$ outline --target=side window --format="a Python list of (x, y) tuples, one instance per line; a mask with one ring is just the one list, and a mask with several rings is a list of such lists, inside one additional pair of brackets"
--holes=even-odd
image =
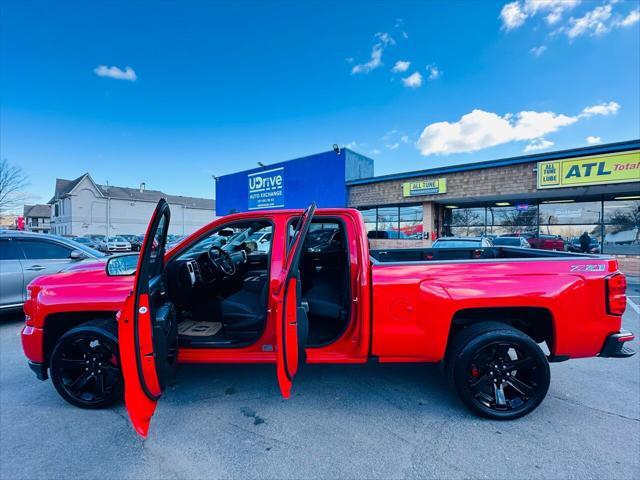
[(151, 247), (149, 259), (149, 277), (151, 278), (156, 276), (162, 271), (163, 261), (163, 246), (166, 235), (166, 230), (168, 226), (167, 215), (163, 215), (159, 221)]
[(27, 259), (65, 259), (69, 258), (72, 249), (53, 242), (33, 240), (20, 240), (20, 245)]
[(19, 246), (15, 240), (4, 239), (0, 239), (0, 260), (20, 260), (25, 258)]

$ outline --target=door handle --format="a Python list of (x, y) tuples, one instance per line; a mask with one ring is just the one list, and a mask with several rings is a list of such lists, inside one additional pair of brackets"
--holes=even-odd
[(33, 265), (25, 269), (28, 270), (33, 271), (37, 271), (44, 270), (46, 267), (39, 265)]

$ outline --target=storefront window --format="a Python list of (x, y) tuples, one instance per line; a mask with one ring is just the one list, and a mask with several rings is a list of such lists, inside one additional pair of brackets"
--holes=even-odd
[(445, 211), (444, 225), (457, 226), (485, 225), (485, 208), (446, 208)]
[(578, 202), (556, 203), (541, 203), (539, 206), (539, 221), (540, 225), (562, 224), (576, 224), (601, 223), (601, 202), (597, 201), (595, 202)]
[(411, 205), (413, 206), (393, 207), (385, 207), (365, 209), (361, 210), (369, 238), (382, 239), (421, 239), (423, 230), (423, 212), (422, 205)]
[(535, 205), (523, 204), (525, 203), (508, 206), (491, 206), (487, 207), (487, 225), (521, 226), (536, 226), (537, 207)]
[[(589, 237), (589, 244), (588, 253), (602, 253), (602, 247), (601, 228), (599, 224), (591, 224), (587, 225), (540, 225), (540, 237), (549, 236), (560, 237), (565, 243), (565, 250), (575, 252), (580, 252), (584, 251), (580, 237), (586, 232)], [(587, 246), (585, 241), (584, 246)]]
[(605, 224), (604, 228), (605, 232), (603, 249), (605, 253), (637, 255), (640, 254), (640, 201), (636, 200), (622, 200), (618, 201), (604, 201), (604, 220)]

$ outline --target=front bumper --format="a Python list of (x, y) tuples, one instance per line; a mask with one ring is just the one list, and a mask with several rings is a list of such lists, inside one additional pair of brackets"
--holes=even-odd
[(30, 361), (28, 361), (28, 364), (31, 370), (35, 373), (37, 378), (42, 381), (47, 380), (48, 377), (47, 370), (46, 366), (44, 364)]
[(635, 339), (633, 333), (626, 331), (621, 331), (618, 333), (612, 334), (607, 337), (601, 350), (599, 356), (607, 358), (625, 358), (633, 356), (636, 352), (631, 348), (624, 344)]

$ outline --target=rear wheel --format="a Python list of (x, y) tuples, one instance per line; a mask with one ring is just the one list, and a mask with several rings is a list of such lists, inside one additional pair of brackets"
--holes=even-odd
[(547, 358), (535, 341), (524, 333), (508, 325), (496, 322), (483, 322), (466, 328), (455, 337), (447, 356), (447, 374), (462, 401), (475, 413), (488, 418), (504, 420), (516, 419), (533, 411), (545, 398), (550, 382), (550, 372)]
[(122, 397), (123, 389), (123, 383), (119, 359), (117, 340), (114, 334), (104, 327), (105, 322), (97, 321), (84, 324), (70, 330), (59, 339), (52, 353), (50, 361), (50, 376), (57, 391), (65, 400), (77, 407), (92, 409), (104, 408), (112, 405)]

